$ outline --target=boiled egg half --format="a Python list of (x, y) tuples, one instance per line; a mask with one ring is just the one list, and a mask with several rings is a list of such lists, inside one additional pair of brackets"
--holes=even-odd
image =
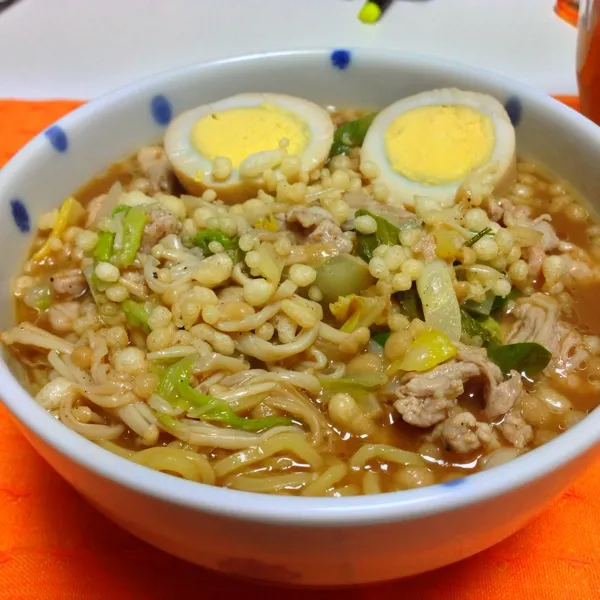
[(286, 156), (298, 157), (302, 163), (297, 165), (303, 171), (309, 172), (321, 166), (326, 162), (333, 141), (334, 125), (327, 110), (307, 100), (282, 94), (262, 93), (247, 93), (234, 96), (186, 111), (172, 121), (165, 134), (164, 147), (179, 180), (188, 192), (199, 195), (207, 189), (214, 189), (223, 201), (231, 203), (240, 202), (252, 197), (263, 184), (263, 173), (268, 169), (281, 176), (277, 170)]
[(438, 201), (441, 207), (451, 206), (458, 189), (468, 175), (477, 169), (485, 168), (495, 190), (515, 180), (515, 131), (507, 112), (499, 101), (488, 95), (455, 89), (437, 89), (405, 98), (383, 109), (373, 121), (364, 140), (361, 151), (361, 161), (375, 163), (380, 171), (377, 180), (387, 185), (391, 196), (412, 207), (417, 197), (424, 197)]

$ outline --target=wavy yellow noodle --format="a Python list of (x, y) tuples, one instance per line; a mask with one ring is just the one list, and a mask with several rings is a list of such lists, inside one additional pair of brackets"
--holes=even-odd
[(339, 463), (331, 466), (319, 475), (317, 479), (309, 484), (302, 490), (301, 494), (305, 496), (324, 496), (328, 490), (338, 484), (347, 475), (349, 470), (346, 464), (342, 463)]
[(314, 479), (316, 475), (313, 473), (297, 473), (291, 474), (264, 476), (237, 475), (228, 479), (225, 486), (243, 491), (262, 493), (277, 493), (289, 489), (297, 490), (311, 483)]
[(404, 465), (424, 465), (424, 461), (418, 454), (397, 448), (393, 446), (385, 444), (365, 444), (351, 457), (349, 463), (352, 468), (359, 469), (364, 467), (366, 463), (373, 459), (379, 459), (388, 462), (392, 462)]
[(215, 482), (215, 474), (208, 460), (202, 455), (192, 452), (169, 447), (153, 447), (141, 451), (132, 456), (131, 460), (136, 463), (159, 471), (166, 471), (180, 475), (184, 479), (213, 485)]
[(323, 459), (319, 453), (309, 445), (302, 435), (287, 433), (282, 433), (259, 444), (231, 455), (214, 463), (214, 467), (217, 477), (223, 477), (229, 474), (254, 464), (278, 453), (293, 454), (307, 463), (315, 470), (322, 465)]
[(375, 472), (371, 471), (366, 471), (363, 476), (362, 486), (363, 488), (363, 492), (365, 495), (374, 494), (378, 494), (382, 492), (379, 474)]

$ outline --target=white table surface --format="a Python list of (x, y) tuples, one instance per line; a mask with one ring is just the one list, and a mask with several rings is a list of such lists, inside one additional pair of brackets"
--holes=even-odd
[(576, 92), (574, 65), (576, 30), (553, 14), (553, 0), (397, 0), (378, 24), (369, 26), (359, 22), (357, 15), (363, 0), (21, 0), (0, 15), (0, 97), (45, 98), (91, 98), (138, 78), (180, 65), (246, 53), (282, 49), (329, 47), (376, 47), (438, 55), (494, 70), (536, 85), (549, 92), (567, 94)]

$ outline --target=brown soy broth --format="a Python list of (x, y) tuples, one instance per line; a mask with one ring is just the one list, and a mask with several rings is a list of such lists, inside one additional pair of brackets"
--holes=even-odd
[[(578, 328), (586, 333), (600, 335), (600, 311), (597, 303), (600, 296), (600, 282), (586, 285), (580, 285), (570, 290), (573, 301), (573, 322)], [(591, 216), (584, 221), (573, 221), (566, 216), (563, 210), (552, 215), (552, 222), (560, 238), (575, 244), (585, 250), (590, 250), (590, 242), (588, 234), (588, 228), (595, 223)]]
[(119, 181), (123, 186), (130, 184), (137, 175), (138, 168), (133, 156), (125, 161), (114, 163), (102, 173), (92, 179), (79, 189), (74, 195), (81, 204), (85, 206), (93, 199), (102, 194), (107, 193), (111, 186)]
[[(588, 284), (580, 284), (568, 290), (572, 298), (571, 314), (564, 315), (565, 320), (575, 325), (583, 334), (600, 335), (600, 310), (598, 310), (598, 300), (600, 296), (600, 281)], [(569, 218), (565, 210), (553, 211), (551, 214), (553, 227), (561, 240), (570, 242), (586, 251), (592, 250), (588, 231), (590, 227), (598, 223), (598, 217), (594, 209), (586, 200), (581, 198), (567, 182), (560, 182), (563, 186), (566, 193), (570, 194), (578, 203), (586, 207), (589, 211), (589, 216), (583, 220), (574, 220)], [(579, 373), (579, 385), (570, 385), (568, 378), (560, 377), (553, 377), (550, 383), (569, 399), (575, 409), (587, 412), (595, 409), (600, 402), (600, 391), (586, 379), (586, 369)], [(538, 190), (536, 195), (541, 201), (534, 213), (539, 214), (547, 213), (553, 199), (547, 188)], [(548, 182), (560, 181), (545, 172), (540, 178)]]
[[(342, 460), (347, 461), (365, 444), (374, 443), (385, 444), (418, 453), (431, 434), (431, 429), (419, 429), (405, 423), (389, 403), (384, 405), (384, 413), (379, 420), (379, 433), (375, 439), (366, 439), (337, 430), (332, 424), (327, 426), (332, 430), (318, 450), (324, 460), (324, 468)], [(460, 455), (452, 452), (437, 442), (432, 444), (436, 452), (424, 453), (424, 458), (436, 481), (445, 481), (466, 475), (479, 469), (480, 450)], [(75, 196), (84, 206), (100, 194), (105, 194), (116, 181), (128, 186), (140, 173), (134, 157), (111, 165), (103, 174), (94, 178), (76, 192)], [(569, 290), (573, 299), (572, 315), (569, 319), (583, 332), (600, 335), (600, 312), (597, 308), (597, 300), (600, 296), (600, 283)], [(570, 220), (564, 211), (552, 212), (552, 223), (561, 239), (569, 241), (586, 250), (591, 247), (587, 229), (594, 223), (591, 217), (583, 222)], [(587, 382), (577, 386), (569, 386), (566, 379), (551, 383), (570, 399), (575, 409), (588, 412), (597, 406), (600, 398), (596, 388)], [(404, 488), (398, 481), (398, 474), (405, 468), (401, 465), (373, 460), (365, 468), (378, 473), (382, 491), (391, 491)], [(265, 459), (247, 471), (257, 476), (301, 470), (310, 470), (310, 466), (294, 460), (276, 462)], [(459, 405), (469, 411), (479, 420), (484, 420), (483, 409), (484, 390), (478, 385), (468, 384)], [(557, 179), (540, 172), (535, 175), (546, 184), (537, 189), (535, 213), (546, 214), (553, 198), (547, 187)], [(26, 321), (40, 324), (40, 318), (35, 310), (29, 308), (22, 302), (17, 302), (16, 307), (17, 322)], [(142, 449), (136, 435), (127, 430), (116, 442), (125, 449), (134, 451)], [(364, 472), (350, 469), (342, 485), (354, 485), (362, 491)], [(216, 461), (230, 455), (229, 451), (199, 448), (202, 453), (206, 452), (211, 459)], [(44, 273), (49, 276), (58, 269), (68, 267), (68, 264), (59, 261), (42, 267)], [(34, 362), (40, 353), (30, 351), (19, 357), (25, 365)], [(158, 446), (165, 446), (174, 440), (167, 434), (161, 434)], [(330, 359), (348, 359), (332, 348), (327, 354)], [(316, 402), (322, 412), (326, 414), (326, 404), (318, 397)], [(227, 485), (228, 476), (217, 480), (218, 485)], [(111, 421), (111, 416), (94, 407), (96, 411)]]

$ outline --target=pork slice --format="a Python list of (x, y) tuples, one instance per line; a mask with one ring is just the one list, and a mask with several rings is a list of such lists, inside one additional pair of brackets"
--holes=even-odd
[(302, 228), (307, 229), (313, 228), (323, 221), (325, 220), (334, 221), (333, 215), (328, 211), (318, 206), (295, 206), (285, 213), (285, 220), (290, 223), (298, 223)]
[(416, 254), (420, 254), (427, 263), (431, 262), (437, 259), (437, 255), (436, 253), (437, 247), (434, 235), (430, 233), (426, 233), (428, 234), (423, 234), (417, 243), (413, 248), (413, 250)]
[(51, 284), (55, 292), (64, 300), (75, 300), (84, 294), (87, 289), (87, 282), (84, 275), (80, 269), (70, 269), (62, 270), (55, 273), (50, 277)]
[(517, 411), (510, 411), (505, 417), (500, 426), (500, 430), (507, 441), (513, 445), (517, 449), (522, 449), (533, 440), (533, 429), (523, 418)]
[(589, 351), (585, 348), (584, 337), (571, 324), (559, 320), (560, 308), (556, 300), (544, 294), (535, 294), (530, 297), (518, 300), (512, 314), (517, 318), (506, 338), (506, 343), (534, 342), (543, 346), (552, 353), (552, 359), (545, 371), (550, 374), (558, 370), (564, 373), (575, 371), (589, 358)]
[(316, 227), (313, 232), (309, 234), (306, 240), (307, 243), (319, 243), (326, 244), (334, 249), (338, 253), (351, 253), (353, 249), (353, 243), (351, 234), (343, 232), (341, 228), (332, 221), (327, 219), (320, 222)]
[(163, 148), (158, 146), (149, 146), (141, 149), (137, 155), (137, 161), (143, 174), (149, 185), (149, 192), (165, 192), (169, 193), (173, 191), (175, 187), (175, 177), (169, 160)]
[(47, 314), (49, 323), (53, 331), (59, 334), (64, 334), (72, 332), (74, 329), (74, 322), (79, 315), (80, 303), (76, 301), (69, 301), (55, 304), (49, 308)]
[(497, 418), (511, 409), (522, 392), (521, 376), (515, 371), (511, 372), (509, 379), (505, 382), (500, 368), (488, 358), (485, 350), (480, 348), (460, 345), (457, 357), (423, 373), (411, 372), (403, 376), (394, 392), (397, 398), (393, 405), (407, 423), (420, 427), (429, 427), (445, 420), (448, 415), (448, 410), (457, 404), (458, 399), (464, 392), (464, 383), (473, 380), (480, 380), (484, 381), (485, 413), (489, 419)]
[(483, 446), (488, 446), (495, 442), (497, 443), (497, 439), (492, 427), (489, 423), (478, 422), (474, 415), (465, 411), (450, 417), (440, 426), (441, 428), (439, 435), (446, 448), (450, 451), (460, 454), (464, 454), (477, 450)]
[(512, 408), (523, 392), (523, 386), (520, 374), (514, 370), (509, 373), (509, 378), (504, 381), (500, 368), (487, 357), (487, 353), (482, 348), (463, 346), (460, 350), (459, 355), (462, 360), (468, 361), (479, 367), (479, 372), (485, 379), (486, 386), (485, 395), (485, 413), (487, 418), (491, 420), (505, 414)]
[(140, 249), (143, 253), (149, 253), (153, 247), (163, 238), (171, 234), (179, 234), (182, 228), (182, 224), (179, 220), (176, 215), (165, 209), (159, 206), (154, 206), (148, 214), (148, 221), (144, 227)]
[(456, 405), (458, 397), (464, 393), (464, 387), (463, 382), (478, 376), (479, 370), (477, 366), (470, 363), (452, 360), (423, 373), (408, 373), (400, 381), (400, 385), (395, 391), (397, 398), (393, 405), (406, 423), (419, 427), (430, 427), (446, 419), (448, 410)]
[(559, 306), (553, 298), (543, 294), (533, 294), (532, 296), (518, 300), (512, 313), (516, 319), (505, 340), (508, 344), (523, 342), (536, 342), (542, 345), (554, 354), (558, 352), (559, 346), (558, 328)]

